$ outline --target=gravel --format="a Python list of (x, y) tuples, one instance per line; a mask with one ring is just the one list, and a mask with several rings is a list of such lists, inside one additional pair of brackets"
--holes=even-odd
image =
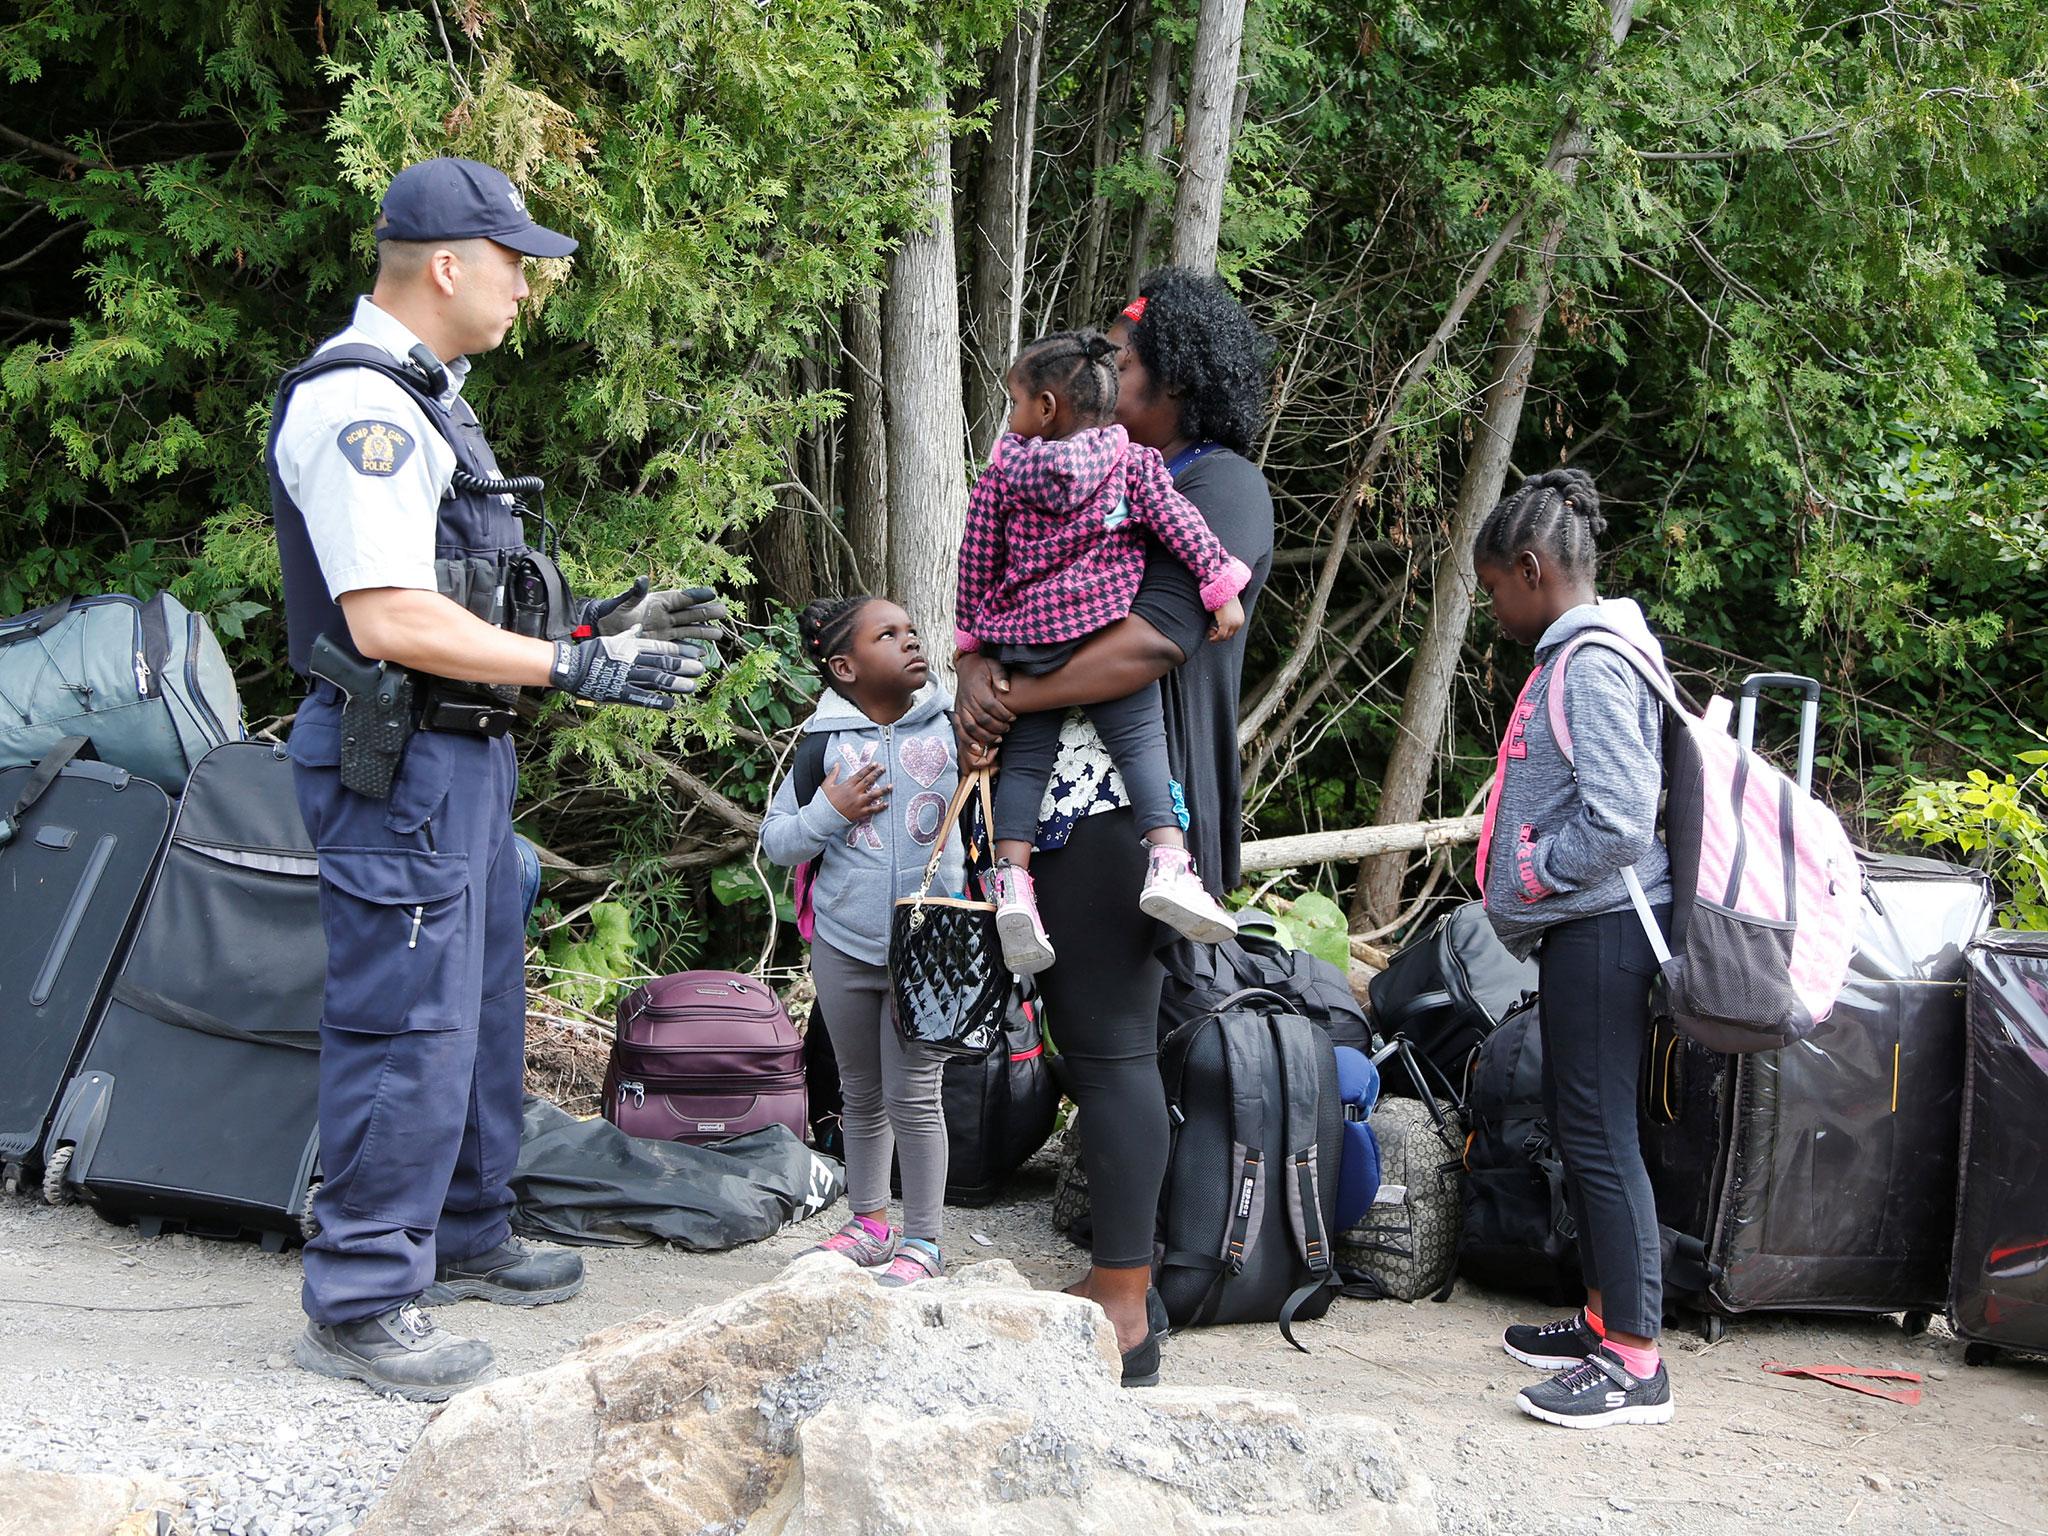
[(199, 1536), (347, 1536), (389, 1479), (434, 1410), (431, 1406), (381, 1399), (351, 1384), (325, 1382), (295, 1370), (284, 1356), (271, 1356), (278, 1369), (263, 1376), (122, 1380), (100, 1370), (68, 1369), (43, 1374), (37, 1401), (11, 1416), (9, 1454), (31, 1468), (57, 1472), (155, 1473), (184, 1487), (190, 1502), (176, 1529)]

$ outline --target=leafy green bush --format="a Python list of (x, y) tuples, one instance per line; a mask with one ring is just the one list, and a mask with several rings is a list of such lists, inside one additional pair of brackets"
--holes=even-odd
[(1918, 780), (1909, 784), (1888, 826), (1931, 846), (1949, 846), (1991, 874), (2003, 899), (2001, 918), (2012, 927), (2048, 930), (2048, 750), (2019, 753), (2019, 763), (2029, 770), (2023, 776), (2007, 773), (1996, 777), (1975, 769), (1959, 780)]

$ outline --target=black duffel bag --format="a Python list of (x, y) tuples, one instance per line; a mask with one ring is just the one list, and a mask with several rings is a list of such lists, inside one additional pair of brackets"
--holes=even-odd
[[(1499, 941), (1480, 902), (1459, 906), (1401, 949), (1369, 984), (1374, 1028), (1384, 1041), (1402, 1038), (1439, 1070), (1443, 1079), (1462, 1089), (1474, 1052), (1518, 1003), (1535, 994), (1538, 984), (1536, 962), (1516, 960)], [(1382, 1063), (1383, 1092), (1426, 1098), (1441, 1083), (1419, 1084), (1404, 1064)]]

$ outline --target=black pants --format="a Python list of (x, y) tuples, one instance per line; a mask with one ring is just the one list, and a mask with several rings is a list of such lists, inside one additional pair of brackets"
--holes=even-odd
[(1137, 906), (1147, 860), (1130, 809), (1079, 819), (1065, 848), (1039, 853), (1032, 864), (1041, 914), (1059, 955), (1056, 963), (1037, 978), (1049, 1013), (1050, 1033), (1066, 1065), (1070, 1092), (1079, 1107), (1078, 1127), (1091, 1204), (1093, 1262), (1103, 1268), (1133, 1268), (1151, 1263), (1159, 1197), (1168, 1157), (1169, 1126), (1157, 1052), (1157, 1028), (1164, 972), (1156, 957), (1161, 931)]
[[(1604, 1324), (1614, 1332), (1653, 1338), (1661, 1332), (1663, 1309), (1660, 1237), (1654, 1195), (1641, 1150), (1638, 1131), (1638, 1089), (1656, 960), (1636, 912), (1628, 910), (1565, 922), (1545, 931), (1539, 952), (1544, 1105), (1567, 1175), (1567, 1193), (1578, 1232), (1578, 1249), (1586, 1283), (1602, 1291)], [(1668, 908), (1659, 908), (1659, 923), (1668, 922)]]
[[(1180, 825), (1171, 792), (1161, 688), (1156, 681), (1123, 698), (1088, 706), (1083, 711), (1094, 725), (1119, 772), (1132, 803), (1138, 833)], [(998, 840), (1030, 842), (1036, 835), (1040, 807), (1056, 761), (1058, 738), (1065, 711), (1055, 710), (1020, 715), (1003, 741), (994, 795), (995, 835)]]

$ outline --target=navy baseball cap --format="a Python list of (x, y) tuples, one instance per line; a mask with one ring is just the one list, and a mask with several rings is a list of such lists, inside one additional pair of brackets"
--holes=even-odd
[(382, 200), (382, 214), (375, 231), (378, 240), (426, 241), (486, 238), (528, 256), (551, 258), (565, 257), (577, 250), (579, 241), (536, 223), (528, 213), (523, 196), (506, 175), (494, 167), (460, 157), (442, 156), (408, 166), (394, 177)]

